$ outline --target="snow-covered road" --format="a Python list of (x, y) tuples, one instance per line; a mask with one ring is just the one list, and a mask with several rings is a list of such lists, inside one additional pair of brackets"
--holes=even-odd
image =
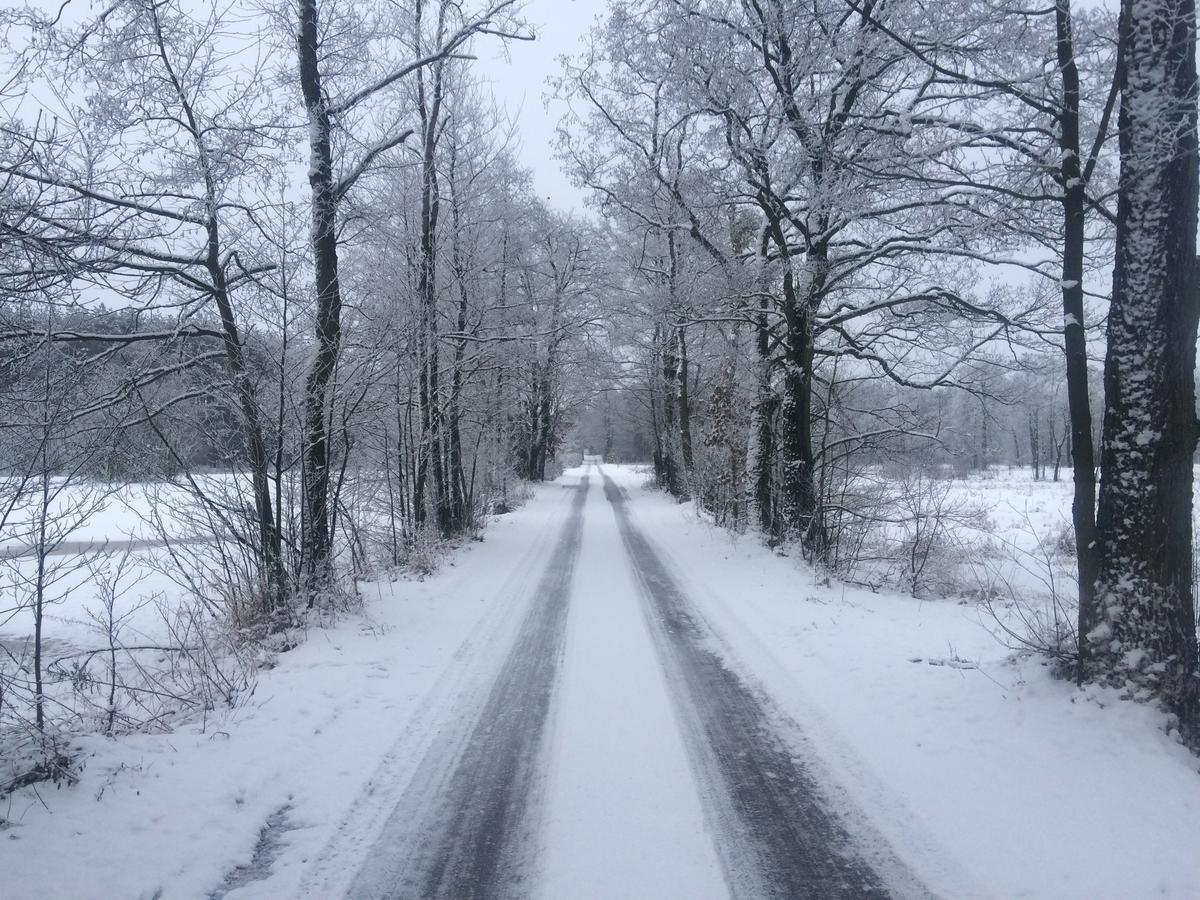
[[(363, 862), (347, 893), (354, 898), (467, 898), (539, 896), (549, 898), (685, 897), (812, 898), (909, 896), (919, 893), (879, 845), (860, 848), (821, 800), (820, 790), (786, 742), (776, 734), (761, 698), (723, 663), (704, 624), (660, 557), (629, 517), (626, 492), (594, 466), (575, 484), (571, 509), (543, 571), (527, 573), (528, 608), (515, 639), (481, 706), (450, 712)], [(882, 859), (891, 884), (874, 868)]]
[(585, 475), (575, 487), (569, 516), (541, 577), (527, 586), (533, 602), (476, 719), (461, 715), (428, 750), (412, 783), (393, 812), (350, 890), (350, 896), (457, 898), (500, 896), (520, 884), (522, 874), (519, 865), (534, 791), (542, 779), (538, 770), (542, 737), (554, 693), (575, 564), (579, 552), (589, 481)]

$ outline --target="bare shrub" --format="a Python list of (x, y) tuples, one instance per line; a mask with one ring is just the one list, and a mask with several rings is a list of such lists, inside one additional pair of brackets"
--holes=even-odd
[[(1064, 664), (1073, 664), (1078, 657), (1078, 620), (1077, 575), (1074, 569), (1073, 538), (1069, 523), (1050, 535), (1040, 534), (1026, 512), (1019, 532), (1032, 538), (1032, 550), (1011, 538), (994, 537), (998, 552), (988, 555), (974, 554), (969, 563), (975, 582), (974, 594), (980, 599), (999, 640), (1010, 649), (1037, 652)], [(1063, 553), (1064, 539), (1070, 542), (1070, 552)]]
[(889, 472), (872, 471), (859, 474), (844, 483), (831, 510), (837, 517), (831, 562), (834, 572), (874, 587), (893, 586), (917, 595), (954, 593), (959, 586), (958, 572), (963, 552), (961, 533), (979, 526), (984, 518), (982, 511), (954, 493), (952, 481), (938, 476), (942, 473), (921, 467), (897, 468)]
[[(965, 518), (966, 502), (951, 499), (951, 482), (935, 478), (921, 468), (899, 480), (892, 499), (899, 523), (899, 534), (895, 543), (901, 551), (902, 581), (914, 595), (920, 595), (928, 586), (926, 582), (945, 560), (954, 543), (952, 529), (952, 524)], [(943, 564), (941, 572), (947, 571)]]

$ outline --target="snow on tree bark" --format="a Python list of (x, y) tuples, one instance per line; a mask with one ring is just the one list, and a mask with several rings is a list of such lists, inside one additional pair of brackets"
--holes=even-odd
[(1128, 683), (1163, 697), (1194, 735), (1198, 725), (1197, 650), (1192, 582), (1191, 516), (1196, 425), (1194, 375), (1198, 311), (1195, 272), (1197, 200), (1196, 29), (1194, 0), (1123, 0), (1121, 36), (1124, 63), (1119, 125), (1121, 160), (1117, 247), (1105, 373), (1106, 405), (1104, 420), (1101, 486), (1097, 522), (1101, 562), (1093, 627), (1087, 635), (1096, 676), (1118, 683)]

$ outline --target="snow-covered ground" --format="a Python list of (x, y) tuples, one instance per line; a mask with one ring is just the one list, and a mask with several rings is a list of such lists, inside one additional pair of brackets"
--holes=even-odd
[[(915, 599), (822, 582), (801, 564), (766, 552), (756, 541), (715, 528), (663, 495), (643, 489), (644, 475), (618, 470), (638, 499), (631, 509), (722, 638), (733, 663), (770, 696), (851, 808), (861, 811), (933, 891), (948, 897), (1028, 897), (1065, 898), (1200, 897), (1200, 762), (1166, 734), (1162, 714), (1095, 687), (1081, 690), (1054, 678), (1037, 658), (1016, 659), (994, 636), (995, 622), (975, 604)], [(1054, 518), (1036, 489), (1066, 496), (1070, 485), (1043, 483), (1016, 486), (996, 482), (992, 510), (1012, 505)]]
[[(187, 521), (178, 513), (195, 505), (191, 490), (184, 483), (152, 482), (133, 484), (76, 481), (67, 485), (52, 478), (48, 511), (48, 540), (52, 543), (63, 541), (75, 546), (90, 544), (102, 546), (107, 543), (153, 541), (161, 537), (163, 527), (171, 536), (179, 536)], [(0, 531), (0, 554), (11, 554), (28, 549), (35, 539), (42, 498), (37, 484), (26, 485)], [(214, 493), (236, 488), (238, 482), (230, 476), (198, 475), (198, 485)]]
[[(224, 684), (219, 677), (197, 692), (193, 671), (181, 671), (182, 654), (166, 648), (187, 648), (194, 661), (204, 655), (206, 664), (221, 665), (208, 650), (225, 637), (214, 630), (210, 606), (229, 596), (230, 566), (223, 566), (202, 507), (186, 485), (162, 482), (130, 485), (81, 482), (67, 484), (51, 481), (45, 531), (41, 534), (42, 498), (36, 485), (26, 487), (22, 503), (9, 508), (0, 532), (0, 678), (10, 690), (0, 711), (0, 785), (28, 771), (35, 735), (21, 723), (31, 720), (35, 691), (32, 663), (39, 562), (35, 548), (47, 549), (42, 576), (42, 668), (50, 729), (54, 735), (112, 728), (118, 731), (168, 727), (178, 708), (197, 704), (205, 692), (231, 696), (244, 686), (240, 676)], [(207, 474), (200, 477), (211, 496), (239, 497), (236, 478)]]
[(286, 897), (296, 895), (308, 863), (329, 850), (351, 811), (359, 821), (373, 808), (381, 815), (391, 811), (385, 801), (410, 776), (414, 755), (437, 721), (435, 712), (465, 702), (461, 694), (480, 690), (480, 677), (511, 640), (511, 626), (528, 598), (516, 588), (542, 563), (567, 508), (560, 485), (547, 485), (529, 505), (494, 522), (484, 543), (469, 543), (434, 578), (363, 585), (368, 612), (326, 629), (314, 629), (299, 647), (276, 658), (277, 667), (260, 672), (252, 697), (233, 712), (198, 716), (169, 734), (82, 739), (84, 768), (78, 785), (58, 790), (48, 786), (19, 790), (0, 807), (0, 868), (4, 898), (203, 898), (250, 877), (234, 874), (239, 864), (257, 872), (274, 858), (270, 884), (249, 880), (234, 896)]
[[(183, 604), (194, 603), (199, 592), (221, 600), (224, 558), (213, 540), (214, 533), (229, 535), (221, 517), (253, 503), (247, 478), (228, 474), (196, 475), (195, 485), (214, 505), (208, 508), (185, 481), (132, 484), (76, 483), (65, 486), (53, 481), (46, 542), (49, 549), (43, 638), (61, 651), (106, 647), (106, 602), (111, 600), (124, 645), (164, 643), (168, 638), (173, 616)], [(31, 587), (37, 563), (32, 550), (37, 540), (40, 494), (31, 487), (0, 528), (0, 602), (0, 622), (0, 645), (13, 646), (28, 639), (33, 630)], [(369, 527), (377, 521), (379, 510), (364, 505), (372, 487), (360, 491), (347, 489), (345, 504), (353, 507), (358, 527)], [(235, 568), (240, 559), (235, 547), (231, 557)], [(235, 527), (244, 527), (234, 516)]]
[(1073, 488), (1070, 470), (1062, 469), (1059, 482), (1047, 477), (1035, 480), (1031, 469), (1024, 467), (998, 467), (983, 473), (975, 473), (964, 479), (956, 479), (949, 482), (951, 499), (960, 503), (970, 511), (982, 513), (979, 530), (995, 534), (998, 539), (1016, 544), (1024, 549), (1032, 550), (1039, 541), (1054, 541), (1071, 526), (1071, 507)]
[(958, 547), (960, 560), (967, 560), (959, 577), (966, 587), (982, 592), (997, 575), (1022, 587), (1048, 593), (1052, 578), (1057, 590), (1073, 595), (1075, 573), (1071, 508), (1073, 489), (1069, 470), (1063, 470), (1060, 481), (1034, 479), (1031, 468), (989, 471), (946, 483), (947, 506), (959, 513), (952, 522), (950, 542)]
[[(603, 471), (629, 491), (628, 512), (711, 630), (716, 648), (759, 696), (830, 802), (863, 841), (882, 841), (933, 894), (950, 898), (1200, 898), (1200, 762), (1165, 734), (1165, 718), (1150, 707), (1054, 680), (1038, 659), (1015, 659), (993, 635), (993, 620), (975, 604), (913, 598), (824, 583), (801, 563), (709, 525), (692, 509), (644, 487), (644, 472), (607, 465)], [(0, 896), (15, 898), (340, 896), (424, 760), (462, 711), (479, 708), (509, 650), (563, 525), (584, 470), (572, 470), (514, 513), (500, 518), (430, 578), (364, 585), (367, 613), (321, 630), (259, 672), (252, 697), (232, 712), (193, 718), (170, 734), (85, 739), (82, 779), (74, 787), (23, 789), (0, 806)], [(593, 470), (539, 784), (537, 893), (544, 897), (722, 896), (711, 826), (702, 814), (680, 738), (679, 714), (648, 633), (637, 581)], [(1048, 512), (1069, 484), (1037, 483), (1027, 495)], [(990, 506), (1021, 499), (1021, 487), (1000, 485)]]
[[(180, 582), (182, 574), (162, 545), (171, 541), (184, 556), (195, 558), (209, 528), (196, 521), (202, 509), (187, 486), (165, 482), (127, 485), (98, 483), (54, 484), (45, 541), (48, 548), (44, 638), (59, 646), (86, 648), (104, 646), (97, 617), (103, 614), (106, 599), (110, 599), (121, 622), (125, 644), (163, 640), (172, 608), (177, 607), (185, 591)], [(39, 494), (32, 489), (10, 514), (0, 531), (0, 593), (14, 603), (0, 603), (0, 641), (17, 641), (32, 633), (31, 584), (37, 566), (32, 551), (37, 539)], [(204, 488), (214, 493), (238, 490), (232, 477), (200, 476)]]
[[(1059, 623), (1068, 625), (1077, 618), (1077, 581), (1071, 513), (1073, 490), (1070, 470), (1063, 469), (1057, 482), (1048, 475), (1036, 480), (1030, 467), (997, 467), (962, 478), (948, 478), (938, 470), (893, 471), (881, 468), (861, 474), (850, 497), (865, 515), (848, 519), (849, 526), (835, 550), (839, 572), (846, 572), (847, 581), (880, 590), (915, 594), (923, 598), (989, 598), (1004, 608), (1020, 604), (1026, 617), (1040, 616), (1044, 638), (1057, 629), (1065, 645), (1073, 644), (1073, 627), (1056, 628), (1055, 611)], [(1200, 521), (1200, 496), (1193, 501), (1193, 515)]]

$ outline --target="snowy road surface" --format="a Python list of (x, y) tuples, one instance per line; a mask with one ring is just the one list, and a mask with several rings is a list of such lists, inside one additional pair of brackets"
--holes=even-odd
[(527, 607), (498, 673), (485, 672), (486, 688), (461, 694), (466, 705), (446, 712), (409, 783), (365, 850), (347, 895), (356, 898), (466, 898), (542, 896), (549, 898), (679, 897), (816, 898), (909, 896), (922, 893), (879, 845), (861, 847), (823, 802), (820, 789), (772, 723), (768, 702), (724, 664), (703, 621), (671, 574), (670, 566), (630, 519), (626, 492), (591, 465), (575, 485), (568, 512), (544, 567), (526, 574)]
[[(434, 746), (426, 756), (411, 787), (389, 819), (372, 854), (350, 890), (351, 896), (457, 898), (501, 895), (520, 883), (515, 859), (537, 775), (541, 738), (551, 702), (562, 645), (573, 571), (581, 543), (582, 515), (589, 487), (587, 476), (576, 487), (571, 513), (544, 572), (533, 591), (533, 603), (510, 652), (465, 743), (454, 736)], [(414, 819), (417, 809), (425, 814)]]

